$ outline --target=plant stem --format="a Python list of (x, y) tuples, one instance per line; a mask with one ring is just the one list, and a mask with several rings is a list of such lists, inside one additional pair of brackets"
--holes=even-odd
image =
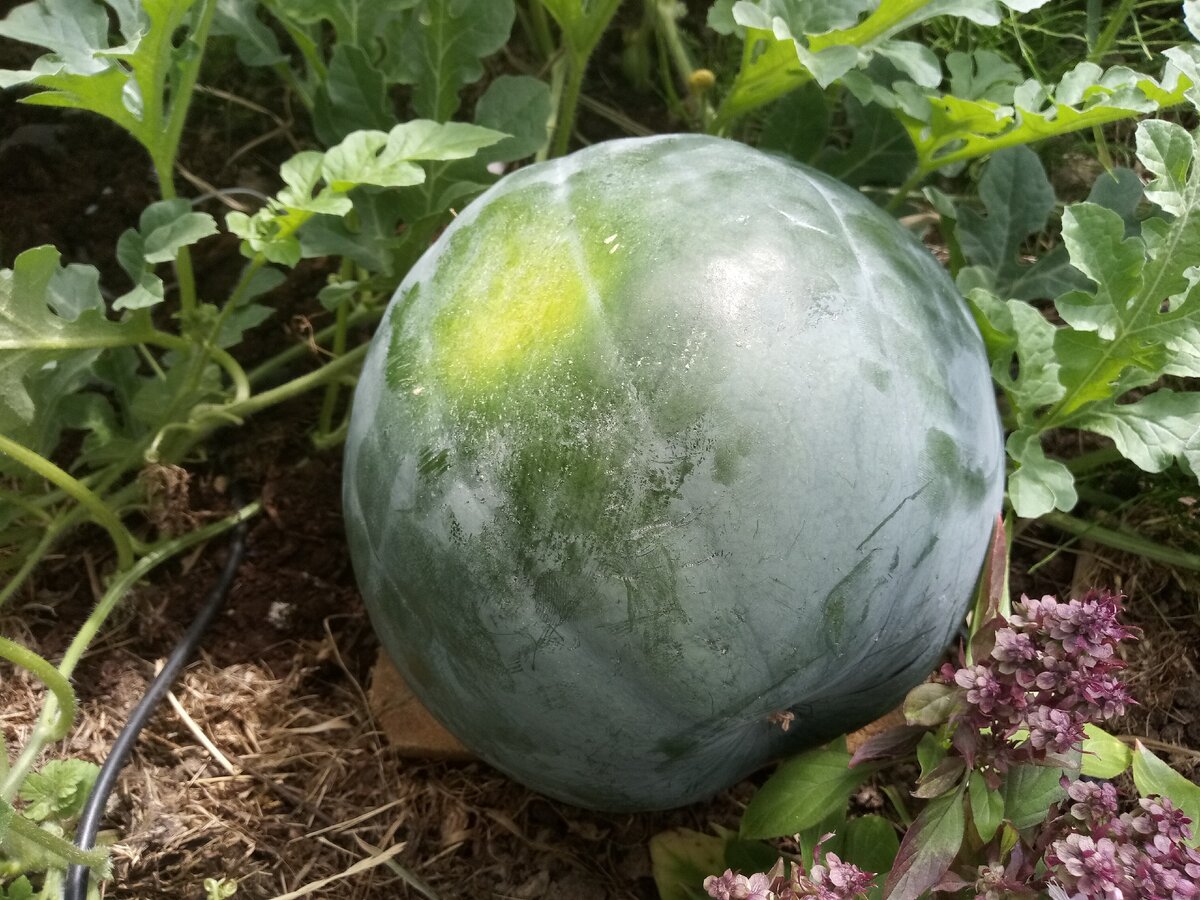
[(119, 518), (100, 497), (73, 476), (39, 454), (0, 434), (0, 453), (6, 454), (30, 470), (57, 486), (83, 506), (90, 512), (94, 520), (108, 532), (116, 548), (118, 559), (118, 568), (126, 569), (133, 564), (133, 544), (131, 536)]
[(295, 397), (338, 378), (355, 369), (367, 352), (370, 344), (363, 344), (319, 368), (274, 388), (252, 396), (243, 401), (231, 403), (220, 407), (222, 414), (240, 419)]
[[(220, 534), (261, 511), (261, 504), (257, 501), (243, 507), (232, 515), (191, 532), (162, 542), (128, 568), (118, 573), (95, 608), (74, 636), (57, 668), (62, 678), (69, 679), (82, 656), (118, 603), (129, 590), (159, 565), (190, 548)], [(53, 696), (46, 704), (18, 759), (13, 764), (0, 790), (0, 799), (11, 803), (21, 784), (53, 734), (52, 723), (56, 721), (57, 704)]]
[(885, 210), (890, 213), (895, 213), (903, 204), (911, 193), (921, 183), (928, 173), (917, 167), (896, 190), (892, 197), (886, 205)]
[(1069, 470), (1076, 476), (1087, 473), (1125, 459), (1115, 446), (1110, 446), (1091, 451), (1063, 461)]
[(76, 712), (76, 698), (70, 683), (47, 660), (20, 644), (0, 635), (0, 656), (12, 663), (25, 669), (41, 680), (57, 701), (58, 716), (53, 727), (48, 732), (49, 740), (59, 740), (65, 736), (73, 723)]
[(1133, 554), (1180, 569), (1200, 572), (1200, 555), (1167, 547), (1132, 532), (1108, 528), (1058, 511), (1053, 511), (1039, 518), (1044, 522), (1068, 533), (1120, 551)]
[(54, 543), (65, 528), (60, 522), (65, 522), (65, 518), (55, 521), (41, 533), (37, 543), (32, 550), (25, 555), (19, 568), (0, 591), (0, 608), (2, 608), (21, 586), (44, 557), (48, 554)]
[[(171, 107), (164, 130), (151, 155), (160, 185), (163, 200), (175, 198), (174, 170), (184, 125), (205, 51), (208, 37), (216, 10), (217, 0), (201, 0), (202, 6), (196, 27), (188, 39), (198, 48), (181, 66), (178, 80), (171, 88)], [(194, 312), (197, 302), (195, 278), (189, 248), (185, 246), (178, 251), (175, 262), (179, 288), (180, 308), (185, 315)]]
[[(325, 435), (330, 432), (339, 394), (339, 385), (337, 381), (327, 384), (318, 419), (317, 435)], [(337, 307), (333, 338), (332, 352), (335, 357), (341, 357), (346, 351), (347, 326), (349, 311), (349, 298), (345, 298)], [(345, 278), (349, 278), (354, 263), (343, 259), (342, 271)]]
[(541, 0), (529, 0), (528, 7), (534, 42), (543, 59), (548, 60), (552, 57), (555, 51), (555, 43), (549, 25), (549, 21)]
[[(1135, 0), (1122, 0), (1120, 6), (1109, 15), (1107, 24), (1104, 29), (1090, 46), (1088, 60), (1096, 63), (1103, 58), (1111, 48), (1117, 37), (1118, 33), (1133, 9)], [(1091, 17), (1089, 8), (1089, 25)], [(1089, 7), (1093, 1), (1089, 0)]]
[(107, 873), (109, 866), (109, 850), (103, 847), (90, 850), (81, 850), (71, 842), (44, 829), (31, 820), (26, 818), (16, 811), (9, 801), (0, 801), (0, 841), (5, 837), (5, 833), (9, 830), (21, 838), (35, 844), (68, 864), (75, 864), (94, 869), (99, 873)]
[(573, 131), (577, 108), (587, 61), (587, 57), (568, 51), (566, 57), (567, 75), (562, 104), (556, 124), (555, 136), (551, 156), (556, 157), (566, 154)]

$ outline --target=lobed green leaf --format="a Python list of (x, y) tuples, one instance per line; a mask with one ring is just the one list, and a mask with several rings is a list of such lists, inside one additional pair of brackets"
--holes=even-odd
[(38, 822), (49, 819), (58, 821), (69, 820), (79, 815), (99, 771), (99, 767), (93, 763), (78, 759), (49, 760), (39, 771), (29, 774), (20, 786), (19, 795), (27, 804), (23, 812), (26, 817)]
[(410, 4), (384, 28), (384, 44), (387, 50), (381, 70), (390, 81), (413, 85), (412, 103), (418, 115), (441, 122), (448, 121), (460, 105), (459, 90), (483, 77), (481, 60), (502, 48), (509, 36), (515, 16), (514, 0), (420, 0)]
[(1074, 476), (1062, 462), (1046, 457), (1037, 432), (1031, 428), (1014, 430), (1006, 442), (1007, 453), (1019, 467), (1009, 476), (1008, 487), (1009, 499), (1017, 515), (1026, 518), (1036, 518), (1057, 509), (1067, 511), (1073, 508), (1078, 499), (1074, 484)]

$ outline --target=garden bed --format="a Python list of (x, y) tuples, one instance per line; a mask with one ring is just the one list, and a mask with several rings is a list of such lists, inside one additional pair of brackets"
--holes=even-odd
[[(146, 518), (169, 533), (216, 520), (233, 510), (233, 487), (263, 502), (225, 608), (204, 639), (201, 652), (144, 732), (109, 805), (104, 827), (116, 842), (109, 897), (205, 897), (205, 879), (236, 879), (240, 897), (267, 898), (315, 886), (314, 896), (647, 900), (657, 898), (648, 842), (667, 828), (734, 829), (766, 771), (701, 804), (665, 813), (618, 815), (584, 811), (541, 797), (476, 761), (416, 759), (389, 745), (368, 699), (379, 650), (354, 582), (342, 522), (340, 449), (316, 449), (309, 437), (320, 415), (318, 394), (286, 403), (222, 433), (183, 467), (151, 467), (142, 474), (155, 486)], [(1127, 680), (1139, 704), (1107, 729), (1140, 739), (1193, 782), (1200, 773), (1200, 574), (1111, 550), (1038, 523), (1022, 521), (1014, 532), (1013, 594), (1077, 596), (1098, 585), (1127, 595), (1127, 620), (1143, 631), (1128, 653)], [(0, 200), (0, 269), (30, 246), (56, 244), (66, 262), (94, 263), (107, 283), (123, 277), (113, 258), (113, 241), (157, 195), (152, 172), (136, 142), (90, 114), (22, 106), (0, 92), (0, 168), (7, 182)], [(81, 701), (77, 729), (53, 753), (99, 762), (216, 578), (226, 550), (218, 538), (156, 571), (128, 596), (72, 677)], [(199, 95), (189, 121), (180, 171), (197, 196), (216, 186), (275, 191), (279, 163), (306, 140), (267, 80), (255, 80), (231, 100), (225, 85)], [(55, 660), (100, 597), (102, 575), (114, 565), (111, 544), (100, 530), (86, 525), (65, 541), (0, 612), (0, 632)], [(239, 349), (247, 366), (289, 346), (306, 346), (297, 368), (322, 361), (311, 336), (334, 319), (315, 299), (331, 270), (323, 261), (305, 261), (269, 297), (275, 315), (249, 332)], [(1129, 524), (1165, 545), (1196, 553), (1200, 489), (1176, 475), (1171, 487), (1127, 466), (1113, 474), (1123, 496), (1145, 497)], [(11, 747), (23, 744), (44, 701), (43, 685), (23, 673), (0, 682), (0, 722)], [(243, 263), (235, 238), (226, 235), (203, 244), (194, 261), (201, 295), (227, 296)], [(617, 77), (619, 46), (605, 44), (595, 81), (600, 96)], [(859, 813), (883, 810), (883, 794), (870, 781), (852, 801)], [(23, 65), (22, 51), (0, 46), (0, 67)], [(614, 122), (597, 116), (593, 136), (610, 136)], [(198, 206), (220, 218), (225, 208), (212, 197)], [(939, 254), (946, 251), (936, 227), (924, 236)], [(670, 121), (663, 112), (646, 113), (658, 131)], [(362, 864), (333, 887), (318, 884)], [(356, 342), (370, 335), (365, 325), (351, 333)]]

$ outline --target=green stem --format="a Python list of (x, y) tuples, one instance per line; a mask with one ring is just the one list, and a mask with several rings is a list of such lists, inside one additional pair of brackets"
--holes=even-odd
[[(562, 102), (564, 85), (566, 78), (565, 72), (569, 64), (567, 60), (567, 54), (560, 51), (560, 55), (553, 61), (550, 67), (550, 92), (551, 108), (553, 112), (553, 121), (549, 124), (553, 132), (557, 136), (563, 103)], [(550, 157), (553, 141), (549, 139), (538, 151), (535, 156), (535, 162), (544, 162)]]
[(104, 847), (88, 850), (81, 850), (71, 842), (44, 829), (31, 820), (24, 817), (7, 801), (0, 801), (0, 841), (4, 838), (6, 832), (10, 830), (20, 838), (35, 844), (69, 865), (74, 864), (93, 869), (98, 873), (107, 873), (109, 868), (109, 850)]
[(131, 536), (118, 517), (100, 497), (64, 470), (35, 452), (0, 434), (0, 453), (4, 453), (35, 473), (54, 484), (87, 509), (97, 523), (107, 530), (114, 543), (117, 552), (119, 569), (126, 569), (133, 564), (133, 544)]
[[(163, 200), (172, 199), (176, 196), (174, 184), (174, 169), (184, 126), (205, 52), (208, 36), (216, 10), (217, 0), (202, 0), (202, 7), (195, 29), (189, 39), (198, 49), (181, 64), (179, 79), (171, 88), (171, 106), (165, 129), (152, 154)], [(196, 285), (189, 247), (183, 247), (177, 253), (175, 263), (179, 287), (180, 309), (186, 315), (193, 312), (197, 304)]]
[(1092, 45), (1088, 55), (1088, 60), (1094, 62), (1101, 60), (1109, 51), (1117, 39), (1117, 35), (1133, 10), (1135, 0), (1122, 0), (1120, 6), (1110, 14), (1106, 26)]
[[(991, 154), (1008, 147), (1023, 145), (1052, 136), (1070, 133), (1090, 127), (1104, 125), (1128, 119), (1136, 115), (1128, 110), (1114, 107), (1098, 106), (1084, 111), (1071, 121), (1070, 127), (1062, 131), (1050, 133), (1041, 133), (1031, 136), (1028, 130), (1021, 128), (1014, 128), (995, 138), (973, 140), (961, 149), (934, 156), (940, 145), (923, 145), (918, 141), (914, 140), (921, 168), (928, 174), (954, 163), (967, 161)], [(1161, 104), (1158, 110), (1164, 110), (1180, 104), (1185, 100), (1181, 96), (1179, 100)], [(912, 134), (915, 128), (923, 127), (923, 123), (907, 120), (906, 129)], [(957, 139), (949, 135), (941, 143)]]
[(41, 680), (57, 701), (58, 716), (48, 734), (49, 740), (55, 741), (65, 737), (73, 722), (76, 712), (76, 698), (70, 683), (44, 658), (10, 639), (0, 636), (0, 656), (12, 663), (25, 669)]
[(1123, 456), (1115, 446), (1110, 446), (1087, 452), (1063, 461), (1069, 470), (1076, 476), (1084, 474), (1122, 460)]
[(548, 61), (555, 53), (555, 43), (549, 25), (549, 20), (541, 0), (531, 0), (528, 4), (530, 23), (531, 21), (534, 42), (543, 59)]
[[(257, 501), (243, 507), (232, 515), (181, 536), (163, 541), (129, 567), (117, 573), (100, 601), (72, 639), (57, 668), (62, 677), (68, 679), (101, 628), (125, 594), (159, 565), (192, 547), (224, 532), (259, 512), (261, 504)], [(56, 721), (57, 702), (52, 697), (44, 707), (37, 724), (0, 788), (0, 798), (11, 803), (19, 787), (46, 745), (52, 738), (52, 723)]]
[(223, 405), (220, 409), (223, 415), (241, 419), (280, 403), (301, 395), (314, 388), (322, 386), (352, 371), (359, 365), (369, 349), (370, 344), (363, 344), (319, 368), (274, 388), (252, 396), (243, 401)]
[(20, 567), (0, 591), (0, 608), (2, 608), (21, 586), (44, 557), (48, 554), (58, 537), (65, 528), (66, 517), (53, 521), (41, 534), (37, 543), (32, 550), (24, 555)]
[(1099, 25), (1103, 10), (1103, 0), (1086, 0), (1086, 14), (1085, 37), (1088, 48), (1088, 59), (1094, 59), (1095, 48), (1098, 41), (1100, 29)]
[(918, 168), (911, 173), (895, 192), (885, 207), (886, 212), (895, 213), (901, 207), (913, 190), (915, 190), (927, 175), (925, 171)]
[(551, 156), (556, 157), (566, 154), (574, 127), (575, 119), (585, 71), (588, 60), (587, 56), (568, 51), (566, 55), (567, 74), (562, 104), (556, 124), (555, 136)]
[(663, 39), (682, 85), (687, 86), (692, 74), (696, 67), (682, 39), (675, 16), (671, 13), (676, 4), (673, 0), (647, 0), (649, 10), (653, 16), (653, 23), (657, 32)]
[[(339, 395), (339, 383), (334, 381), (327, 384), (319, 414), (317, 433), (323, 435), (329, 433), (333, 426), (333, 419)], [(332, 351), (335, 358), (343, 355), (346, 350), (349, 310), (349, 298), (344, 298), (337, 308), (334, 329)], [(349, 279), (353, 265), (349, 260), (343, 260), (342, 272), (345, 279)]]
[(1058, 511), (1053, 511), (1039, 518), (1044, 522), (1068, 533), (1117, 550), (1136, 555), (1177, 568), (1200, 572), (1200, 555), (1167, 547), (1132, 532), (1108, 528)]

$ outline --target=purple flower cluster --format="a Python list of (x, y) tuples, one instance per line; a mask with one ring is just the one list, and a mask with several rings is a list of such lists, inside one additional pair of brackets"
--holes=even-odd
[(852, 900), (863, 895), (873, 887), (874, 875), (842, 861), (835, 853), (827, 853), (824, 864), (815, 863), (806, 875), (798, 864), (792, 863), (787, 876), (781, 859), (769, 873), (756, 873), (746, 877), (727, 869), (722, 876), (708, 876), (702, 885), (709, 896), (718, 900), (800, 900), (805, 897), (820, 900)]
[(1117, 900), (1142, 897), (1146, 900), (1187, 900), (1200, 897), (1200, 852), (1186, 845), (1191, 836), (1190, 819), (1166, 798), (1142, 798), (1136, 811), (1117, 814), (1116, 790), (1109, 784), (1075, 782), (1067, 785), (1070, 806), (1066, 816), (1075, 820), (1076, 830), (1053, 842), (1044, 856), (1054, 880), (1050, 886), (1051, 896), (1059, 900)]
[[(1137, 630), (1119, 624), (1120, 596), (1112, 592), (1092, 590), (1081, 599), (1061, 602), (1050, 596), (1034, 599), (1024, 597), (1007, 621), (999, 617), (981, 631), (991, 640), (981, 646), (987, 654), (970, 666), (958, 668), (948, 664), (942, 668), (942, 678), (964, 690), (966, 708), (960, 718), (965, 726), (955, 744), (973, 767), (979, 762), (1001, 773), (1014, 763), (1044, 761), (1048, 755), (1062, 755), (1083, 743), (1085, 723), (1096, 723), (1123, 713), (1132, 698), (1115, 673), (1124, 665), (1114, 652), (1119, 641), (1137, 637)], [(1015, 748), (1008, 739), (1020, 730), (1028, 731), (1027, 739)]]

